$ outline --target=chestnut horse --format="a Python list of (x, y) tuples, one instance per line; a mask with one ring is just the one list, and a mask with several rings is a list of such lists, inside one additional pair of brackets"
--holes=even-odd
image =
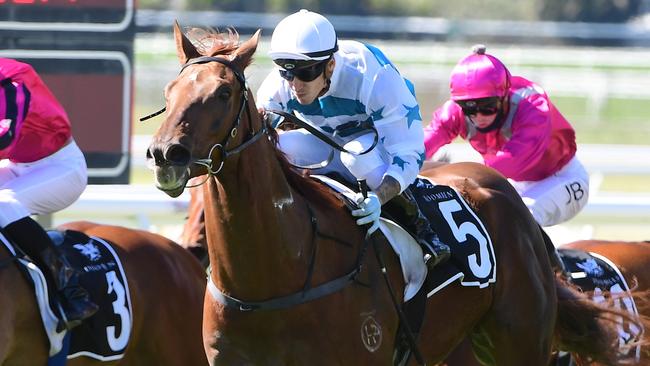
[[(562, 245), (560, 248), (572, 249), (591, 253), (595, 253), (608, 259), (620, 270), (625, 280), (632, 288), (634, 294), (642, 294), (647, 296), (650, 290), (650, 242), (646, 241), (642, 242), (610, 241), (600, 240), (581, 240)], [(470, 342), (463, 342), (446, 360), (446, 366), (482, 366), (473, 355)], [(642, 342), (639, 365), (650, 365), (650, 347), (647, 342)], [(637, 300), (646, 300), (636, 306), (646, 320), (650, 318), (650, 307), (647, 303), (648, 299), (635, 296)], [(647, 321), (645, 327), (646, 338), (649, 331)], [(589, 364), (577, 362), (579, 366)]]
[[(66, 364), (71, 366), (112, 365), (130, 366), (143, 365), (166, 365), (170, 366), (207, 365), (201, 339), (202, 304), (205, 287), (205, 275), (198, 261), (177, 244), (161, 236), (152, 233), (113, 226), (100, 225), (87, 222), (75, 222), (66, 224), (61, 228), (80, 231), (90, 236), (99, 237), (110, 243), (120, 258), (127, 278), (132, 310), (132, 327), (129, 341), (122, 359), (106, 362), (83, 356), (70, 359)], [(0, 297), (0, 365), (15, 366), (47, 365), (49, 343), (38, 310), (33, 289), (19, 269), (4, 246), (0, 244), (0, 286), (4, 294)]]
[[(175, 23), (173, 32), (182, 69), (179, 75), (165, 87), (166, 119), (154, 135), (146, 156), (153, 167), (157, 187), (174, 198), (182, 194), (190, 178), (207, 174), (202, 186), (205, 205), (205, 222), (211, 271), (204, 306), (203, 343), (211, 365), (391, 365), (398, 326), (398, 316), (380, 271), (374, 247), (384, 253), (390, 282), (400, 295), (404, 287), (398, 260), (383, 237), (373, 236), (370, 240), (382, 241), (377, 246), (369, 245), (347, 209), (331, 191), (294, 170), (276, 146), (277, 134), (260, 118), (243, 74), (257, 48), (259, 32), (239, 45), (237, 33), (205, 33), (195, 46)], [(479, 164), (464, 163), (439, 168), (430, 175), (438, 183), (453, 186), (474, 209), (487, 228), (495, 248), (498, 281), (487, 288), (464, 287), (455, 282), (427, 300), (426, 314), (417, 343), (427, 365), (440, 361), (467, 335), (471, 335), (499, 366), (547, 366), (554, 338), (572, 350), (580, 350), (586, 356), (616, 364), (614, 325), (596, 321), (608, 312), (556, 279), (550, 266), (541, 231), (515, 191), (500, 174)], [(571, 323), (585, 326), (576, 331), (562, 323), (576, 314), (582, 314)], [(594, 334), (582, 333), (586, 328)]]
[[(209, 264), (209, 260), (207, 254), (207, 245), (205, 231), (204, 210), (203, 195), (200, 187), (190, 189), (190, 198), (187, 217), (178, 240), (178, 243), (193, 254), (201, 263), (206, 269)], [(190, 180), (189, 184), (194, 185), (204, 180), (204, 177), (200, 176)]]

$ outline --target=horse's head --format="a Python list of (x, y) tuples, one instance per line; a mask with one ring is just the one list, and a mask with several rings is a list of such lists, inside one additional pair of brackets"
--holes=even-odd
[(166, 119), (155, 134), (147, 153), (148, 162), (154, 169), (157, 187), (173, 197), (179, 196), (183, 191), (188, 180), (192, 177), (211, 172), (216, 174), (231, 150), (246, 143), (246, 133), (237, 133), (241, 130), (251, 129), (251, 115), (256, 118), (258, 113), (251, 113), (249, 103), (249, 94), (243, 74), (244, 69), (250, 64), (258, 43), (260, 31), (256, 32), (248, 41), (238, 44), (239, 38), (235, 32), (221, 33), (203, 31), (203, 35), (196, 47), (182, 32), (179, 25), (175, 22), (174, 33), (177, 52), (182, 68), (178, 76), (165, 87), (164, 93), (166, 101)]

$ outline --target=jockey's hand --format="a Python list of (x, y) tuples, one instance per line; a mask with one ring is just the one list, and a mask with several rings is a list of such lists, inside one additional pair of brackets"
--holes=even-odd
[(356, 217), (360, 218), (355, 222), (361, 226), (368, 224), (372, 224), (368, 230), (367, 235), (371, 234), (379, 228), (379, 220), (381, 212), (381, 204), (377, 195), (372, 192), (368, 192), (365, 198), (362, 193), (357, 193), (354, 198), (354, 199), (360, 208), (352, 211), (351, 214)]

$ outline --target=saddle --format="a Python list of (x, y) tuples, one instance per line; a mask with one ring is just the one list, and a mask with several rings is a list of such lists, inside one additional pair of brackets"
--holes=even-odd
[[(420, 207), (443, 242), (451, 246), (452, 253), (450, 261), (434, 268), (433, 272), (427, 277), (431, 279), (428, 285), (427, 298), (456, 280), (460, 280), (463, 286), (476, 286), (483, 288), (496, 281), (495, 258), (493, 245), (485, 226), (459, 193), (452, 187), (437, 184), (424, 177), (418, 177), (410, 187)], [(410, 233), (406, 231), (396, 218), (390, 216), (382, 210), (382, 220), (381, 231), (389, 241), (398, 256), (405, 272), (409, 271), (409, 267), (423, 265), (422, 257), (402, 260), (401, 254), (410, 250), (404, 248), (417, 244)], [(312, 177), (334, 190), (350, 208), (358, 208), (352, 197), (359, 189), (335, 175), (331, 176), (312, 175)], [(395, 242), (394, 235), (398, 237), (403, 242)], [(396, 230), (402, 231), (403, 235), (395, 235)], [(414, 278), (406, 272), (405, 279)], [(411, 238), (404, 243), (405, 236)], [(405, 301), (412, 297), (405, 295)]]
[(50, 230), (49, 236), (73, 267), (81, 271), (80, 283), (89, 293), (92, 300), (100, 306), (100, 310), (77, 327), (69, 331), (58, 326), (60, 321), (53, 310), (56, 305), (50, 295), (50, 290), (43, 274), (39, 268), (31, 262), (30, 258), (20, 252), (7, 238), (0, 234), (0, 241), (17, 259), (18, 266), (34, 289), (44, 328), (50, 342), (50, 364), (64, 364), (65, 360), (83, 356), (105, 361), (121, 359), (128, 343), (132, 325), (132, 309), (127, 280), (120, 260), (113, 248), (102, 239), (88, 236), (80, 232)]

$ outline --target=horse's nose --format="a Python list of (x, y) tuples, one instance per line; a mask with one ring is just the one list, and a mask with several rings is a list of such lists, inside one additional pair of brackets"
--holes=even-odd
[(185, 166), (189, 164), (191, 157), (191, 153), (187, 148), (180, 144), (172, 144), (168, 145), (164, 153), (164, 158), (173, 165)]
[(171, 144), (164, 147), (153, 143), (147, 150), (146, 155), (147, 160), (153, 159), (156, 166), (169, 165), (174, 165), (183, 166), (188, 165), (191, 157), (190, 150), (179, 144)]

